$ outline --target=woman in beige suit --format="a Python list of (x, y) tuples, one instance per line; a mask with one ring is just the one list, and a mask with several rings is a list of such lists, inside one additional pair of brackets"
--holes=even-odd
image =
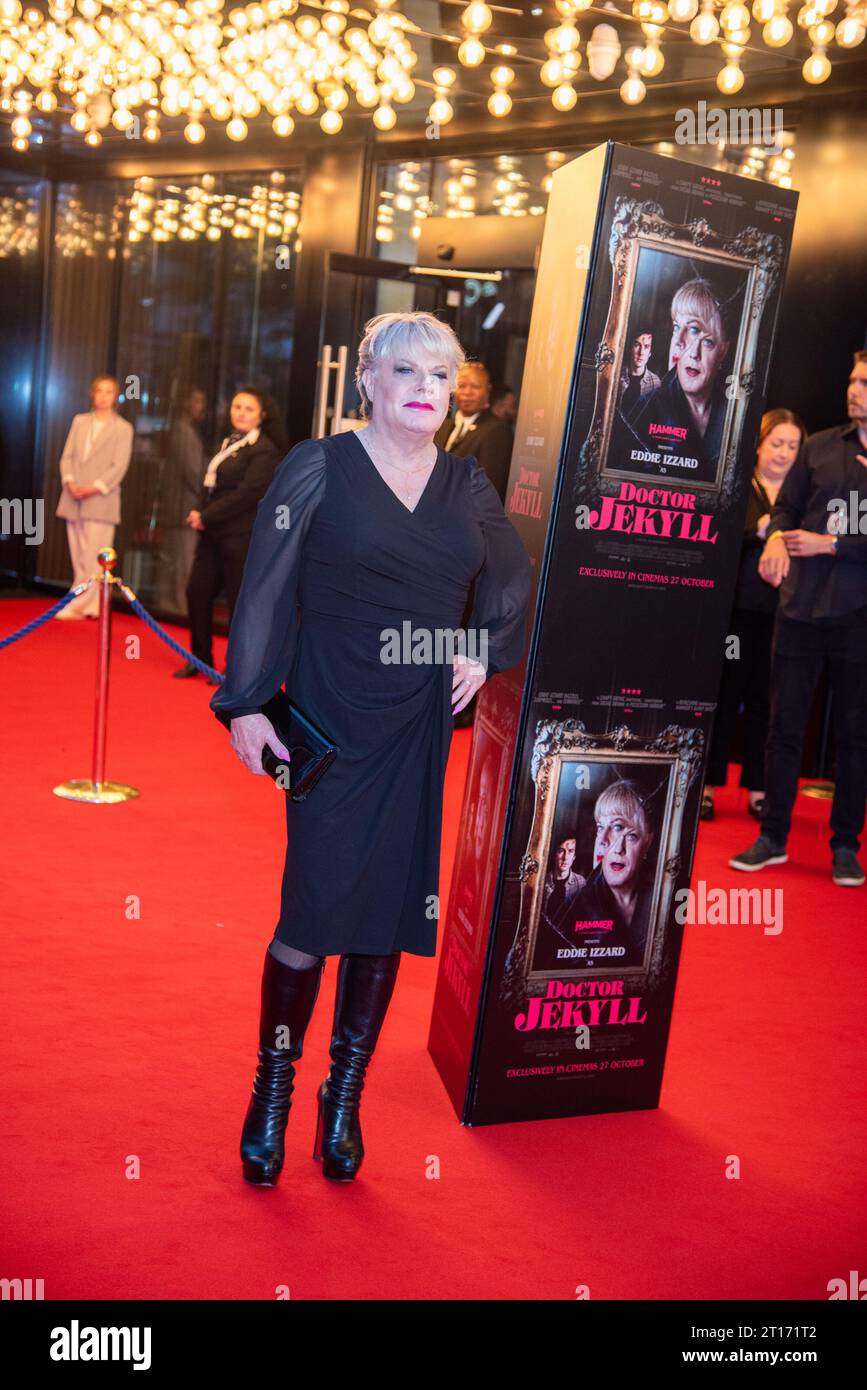
[[(74, 417), (60, 460), (61, 494), (55, 514), (66, 520), (74, 587), (98, 572), (97, 556), (100, 549), (113, 545), (116, 525), (120, 522), (120, 484), (129, 466), (134, 436), (133, 426), (116, 413), (119, 382), (113, 376), (99, 375), (90, 385), (91, 411)], [(77, 619), (98, 616), (99, 587), (95, 584), (82, 595), (72, 601), (55, 616), (61, 619)]]

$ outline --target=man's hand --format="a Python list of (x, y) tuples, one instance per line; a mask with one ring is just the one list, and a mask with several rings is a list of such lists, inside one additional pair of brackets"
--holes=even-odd
[(247, 769), (256, 775), (268, 776), (262, 765), (262, 751), (267, 743), (288, 766), (291, 758), (290, 752), (280, 741), (269, 719), (261, 713), (254, 713), (232, 719), (230, 729), (231, 745), (236, 754)]
[(789, 553), (782, 534), (777, 534), (765, 544), (759, 563), (759, 573), (762, 579), (773, 587), (779, 587), (789, 572), (790, 566)]
[(201, 531), (205, 529), (202, 519), (200, 510), (191, 510), (186, 519), (186, 524), (195, 529)]
[(835, 536), (825, 533), (816, 533), (800, 529), (782, 532), (782, 539), (790, 556), (809, 557), (824, 554), (833, 554)]

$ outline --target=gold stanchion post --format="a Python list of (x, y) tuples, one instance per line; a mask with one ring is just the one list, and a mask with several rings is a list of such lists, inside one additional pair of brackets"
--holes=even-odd
[(806, 783), (800, 788), (800, 794), (812, 799), (833, 799), (835, 786), (833, 782), (822, 780)]
[(102, 571), (100, 586), (98, 630), (98, 647), (91, 779), (73, 779), (54, 787), (54, 794), (66, 799), (97, 804), (112, 804), (129, 800), (139, 796), (139, 790), (128, 785), (105, 780), (105, 759), (106, 751), (111, 624), (111, 585), (119, 582), (112, 574), (117, 562), (116, 551), (109, 546), (99, 551), (98, 558)]

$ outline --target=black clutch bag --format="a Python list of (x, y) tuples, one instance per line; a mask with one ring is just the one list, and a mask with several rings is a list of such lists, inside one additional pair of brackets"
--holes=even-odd
[[(273, 697), (261, 707), (261, 711), (270, 721), (280, 741), (290, 752), (288, 786), (285, 775), (287, 764), (266, 744), (262, 751), (262, 764), (265, 771), (276, 781), (283, 773), (283, 788), (294, 802), (305, 800), (340, 751), (335, 744), (292, 701), (281, 687)], [(231, 716), (216, 710), (217, 717), (228, 729), (231, 725)]]

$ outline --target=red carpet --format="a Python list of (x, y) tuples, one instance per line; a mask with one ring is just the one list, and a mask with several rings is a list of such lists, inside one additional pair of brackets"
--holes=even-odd
[[(718, 820), (701, 828), (695, 876), (714, 886), (783, 886), (783, 933), (766, 937), (759, 926), (687, 927), (660, 1110), (469, 1129), (460, 1127), (425, 1048), (436, 963), (406, 955), (363, 1100), (366, 1161), (354, 1185), (329, 1185), (312, 1160), (316, 1089), (326, 1069), (337, 958), (331, 957), (298, 1075), (282, 1179), (274, 1190), (251, 1189), (241, 1179), (238, 1140), (255, 1065), (260, 972), (278, 910), (284, 822), (279, 792), (238, 764), (208, 706), (209, 686), (170, 679), (179, 659), (129, 613), (114, 619), (107, 776), (141, 788), (139, 800), (115, 807), (77, 805), (52, 796), (53, 784), (89, 774), (96, 624), (52, 622), (0, 655), (3, 720), (2, 893), (6, 976), (2, 1277), (44, 1278), (46, 1298), (274, 1299), (280, 1285), (295, 1299), (572, 1299), (582, 1283), (594, 1299), (827, 1299), (827, 1281), (867, 1267), (862, 1173), (865, 1145), (863, 993), (867, 891), (837, 888), (829, 882), (828, 804), (799, 797), (788, 865), (748, 879), (725, 868), (727, 856), (755, 838), (741, 791), (718, 795)], [(442, 891), (447, 893), (470, 734), (457, 731), (448, 776)], [(0, 603), (0, 637), (48, 606), (37, 599)], [(729, 1155), (740, 1158), (740, 1180), (725, 1178)], [(427, 1178), (432, 1155), (439, 1159), (441, 1177)]]

